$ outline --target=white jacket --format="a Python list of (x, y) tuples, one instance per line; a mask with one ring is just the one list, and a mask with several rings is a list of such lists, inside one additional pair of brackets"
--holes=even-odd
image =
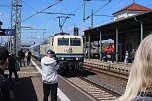
[(42, 79), (44, 83), (52, 84), (57, 83), (58, 83), (58, 75), (57, 70), (59, 69), (59, 65), (57, 63), (55, 59), (54, 59), (46, 56), (41, 59), (42, 72), (43, 70)]

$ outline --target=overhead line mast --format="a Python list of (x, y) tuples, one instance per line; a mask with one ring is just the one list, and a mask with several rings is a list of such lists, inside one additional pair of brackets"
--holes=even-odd
[[(20, 50), (21, 44), (21, 12), (22, 4), (22, 0), (12, 0), (11, 3), (11, 29), (15, 29), (16, 31), (16, 36), (15, 34), (14, 39), (10, 38), (10, 53), (14, 52), (15, 55), (17, 55), (19, 48)], [(13, 41), (14, 44), (12, 44)]]
[(21, 21), (21, 12), (22, 4), (22, 0), (11, 0), (11, 29), (15, 29), (16, 30), (16, 34), (13, 39), (11, 36), (10, 40), (10, 44), (9, 49), (10, 53), (14, 53), (16, 56), (18, 52), (21, 47), (21, 22), (25, 21), (39, 13), (40, 13), (46, 10), (47, 9), (48, 9), (62, 1), (63, 0), (60, 0), (56, 3), (52, 4), (54, 5), (49, 6), (46, 8), (38, 12), (37, 12), (29, 17)]

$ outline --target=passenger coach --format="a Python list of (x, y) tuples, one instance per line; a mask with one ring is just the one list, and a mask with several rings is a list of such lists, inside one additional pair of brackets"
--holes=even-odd
[(37, 45), (32, 45), (29, 49), (31, 52), (33, 57), (37, 58), (39, 61), (41, 59), (40, 54), (40, 44), (35, 44)]

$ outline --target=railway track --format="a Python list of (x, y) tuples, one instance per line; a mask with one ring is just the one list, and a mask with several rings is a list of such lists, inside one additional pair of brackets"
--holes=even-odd
[(105, 87), (101, 85), (99, 85), (93, 82), (86, 78), (79, 76), (78, 77), (74, 77), (66, 78), (65, 79), (74, 85), (78, 88), (80, 89), (91, 96), (92, 97), (98, 101), (111, 101), (115, 99), (121, 95), (115, 92), (110, 89), (108, 89)]

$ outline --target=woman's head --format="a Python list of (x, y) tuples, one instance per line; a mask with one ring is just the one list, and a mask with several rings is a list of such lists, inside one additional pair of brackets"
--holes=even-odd
[(138, 48), (136, 53), (134, 63), (132, 68), (134, 68), (133, 70), (134, 73), (137, 72), (137, 75), (135, 76), (141, 77), (138, 79), (141, 79), (142, 85), (141, 84), (142, 88), (144, 83), (144, 85), (146, 84), (148, 86), (150, 82), (152, 87), (152, 77), (151, 79), (152, 75), (152, 34), (150, 34), (150, 35), (143, 39)]

